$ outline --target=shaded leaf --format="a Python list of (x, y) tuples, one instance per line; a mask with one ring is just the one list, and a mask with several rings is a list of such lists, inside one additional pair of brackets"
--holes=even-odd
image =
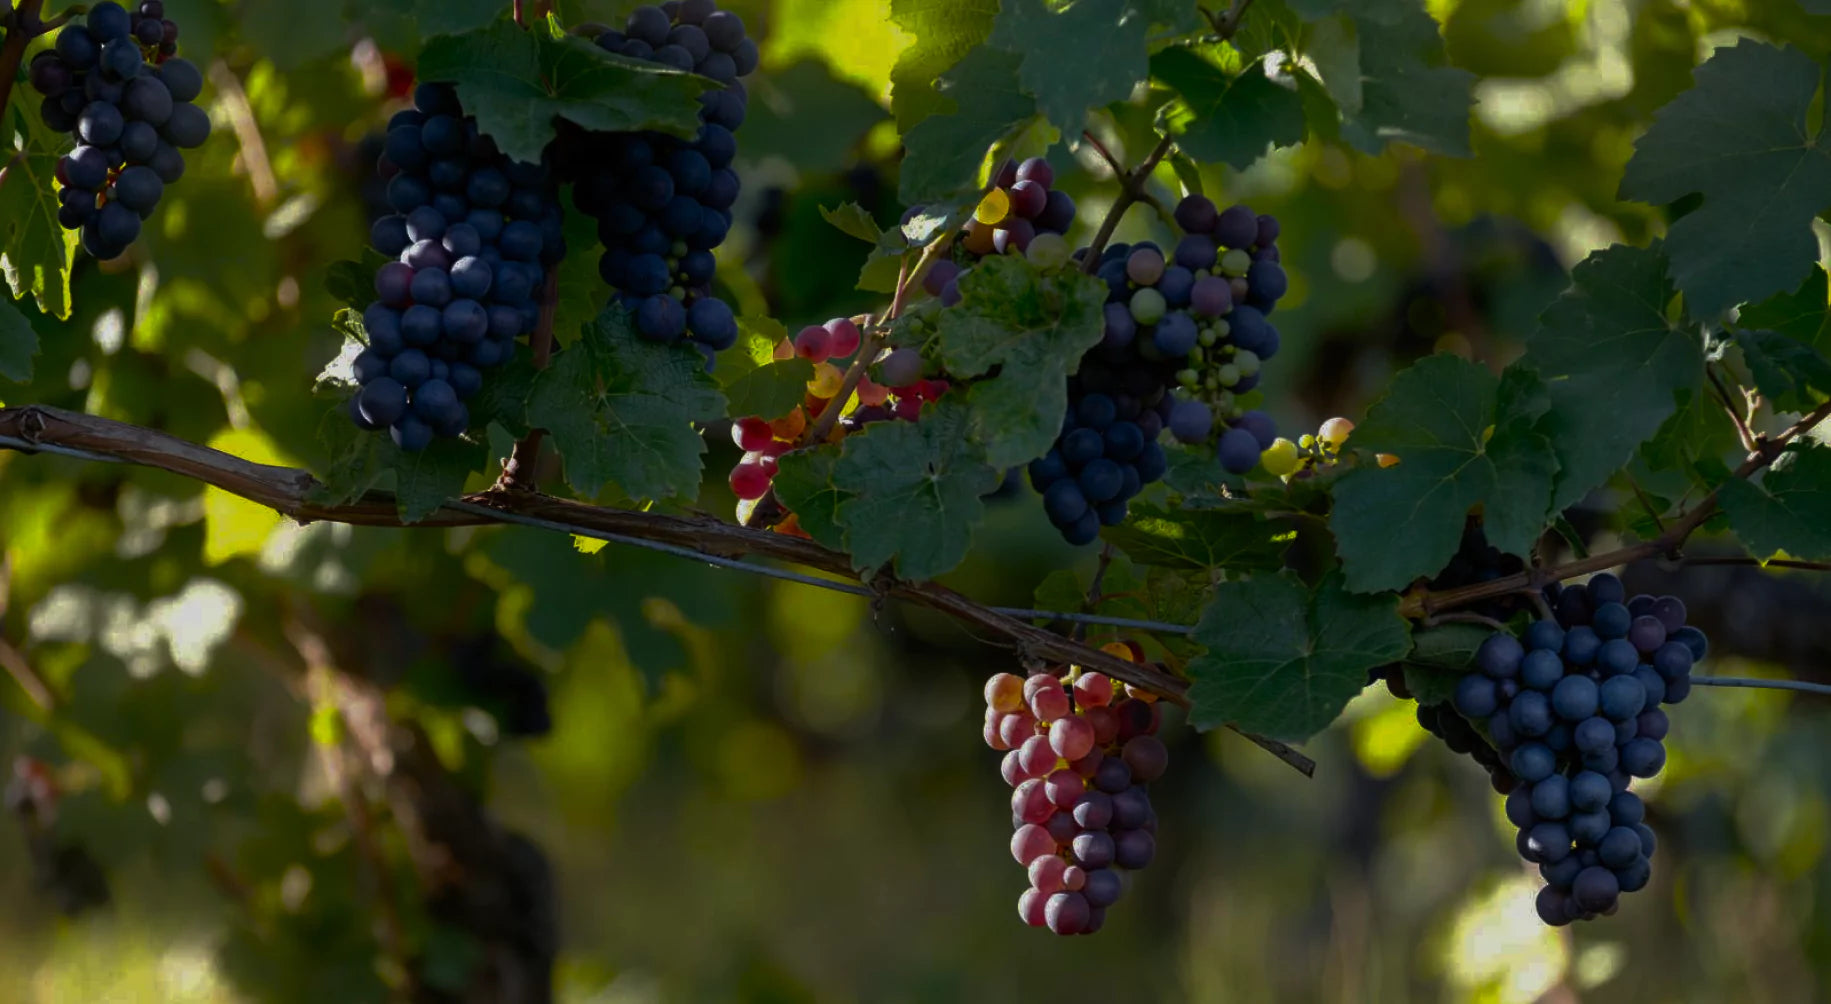
[(1719, 499), (1733, 529), (1754, 556), (1764, 560), (1781, 555), (1811, 561), (1831, 560), (1831, 447), (1819, 445), (1793, 446), (1756, 483), (1736, 478), (1721, 485)]
[(39, 351), (38, 337), (27, 317), (11, 302), (0, 297), (0, 378), (22, 383), (31, 380), (33, 368), (32, 361)]
[(1450, 700), (1457, 684), (1467, 672), (1480, 645), (1494, 633), (1492, 629), (1473, 624), (1451, 623), (1416, 630), (1413, 634), (1411, 651), (1402, 661), (1405, 686), (1420, 705), (1439, 704)]
[(1807, 118), (1824, 71), (1816, 61), (1792, 46), (1772, 46), (1744, 38), (1732, 47), (1720, 48), (1695, 71), (1695, 86), (1658, 111), (1650, 128), (1638, 139), (1620, 185), (1620, 197), (1661, 204), (1701, 192), (1703, 205), (1672, 223), (1665, 244), (1674, 281), (1685, 294), (1686, 310), (1693, 317), (1706, 320), (1743, 301), (1757, 300), (1798, 286), (1819, 255), (1809, 224), (1815, 215), (1831, 205), (1831, 154), (1820, 122), (1808, 127)]
[(1399, 598), (1394, 594), (1360, 595), (1344, 591), (1340, 574), (1331, 572), (1313, 591), (1289, 570), (1217, 585), (1193, 636), (1207, 650), (1186, 667), (1192, 682), (1190, 721), (1203, 730), (1230, 723), (1244, 731), (1288, 742), (1301, 742), (1328, 726), (1367, 684), (1368, 671), (1406, 655), (1411, 643), (1407, 623), (1398, 613)]
[(1167, 120), (1180, 148), (1200, 161), (1222, 161), (1242, 170), (1273, 148), (1301, 143), (1305, 135), (1305, 117), (1298, 93), (1267, 78), (1262, 64), (1257, 62), (1237, 75), (1229, 75), (1190, 48), (1174, 47), (1159, 51), (1150, 61), (1153, 75), (1176, 89), (1186, 107), (1171, 112)]
[(925, 412), (920, 423), (882, 422), (846, 439), (832, 479), (836, 489), (854, 496), (837, 505), (836, 520), (846, 531), (855, 567), (864, 572), (892, 562), (899, 577), (928, 580), (955, 567), (966, 556), (973, 529), (985, 515), (981, 497), (998, 487), (1001, 474), (984, 460), (984, 450), (969, 438), (970, 412), (961, 404), (945, 401)]
[(1004, 0), (987, 44), (1021, 55), (1018, 78), (1023, 91), (1035, 98), (1038, 110), (1066, 136), (1079, 136), (1088, 110), (1126, 99), (1150, 73), (1146, 44), (1147, 17), (1140, 14), (1131, 0), (1078, 0), (1064, 8), (1053, 8), (1042, 0)]
[(777, 499), (794, 513), (801, 528), (814, 540), (834, 550), (845, 551), (845, 532), (836, 519), (837, 508), (852, 496), (833, 486), (834, 470), (841, 454), (838, 444), (828, 444), (812, 449), (797, 450), (780, 456), (777, 474), (773, 481), (773, 490)]
[(698, 491), (705, 443), (690, 423), (723, 415), (724, 400), (705, 371), (703, 356), (685, 344), (663, 345), (638, 338), (624, 309), (607, 309), (579, 342), (555, 355), (550, 366), (535, 377), (527, 409), (528, 423), (547, 429), (564, 460), (567, 482), (587, 498), (611, 483), (633, 499), (690, 498)]
[(1526, 556), (1545, 523), (1556, 465), (1549, 440), (1533, 426), (1550, 405), (1544, 388), (1531, 372), (1514, 367), (1498, 379), (1486, 368), (1449, 355), (1433, 355), (1400, 373), (1350, 437), (1347, 445), (1362, 451), (1395, 454), (1400, 462), (1390, 468), (1364, 464), (1341, 475), (1335, 486), (1335, 504), (1330, 520), (1350, 588), (1360, 591), (1400, 588), (1445, 566), (1460, 547), (1465, 514), (1476, 504), (1484, 504), (1484, 523), (1490, 542), (1504, 551)]
[(753, 416), (772, 418), (784, 415), (803, 402), (807, 384), (813, 377), (813, 364), (804, 357), (768, 363), (752, 370), (736, 379), (724, 388), (729, 414), (735, 417)]
[(1103, 529), (1102, 536), (1133, 560), (1142, 564), (1202, 571), (1225, 569), (1232, 571), (1274, 570), (1282, 565), (1282, 557), (1290, 542), (1285, 530), (1251, 513), (1173, 509), (1152, 503), (1134, 502), (1124, 524)]
[(1545, 378), (1553, 406), (1539, 426), (1551, 439), (1560, 464), (1551, 509), (1567, 509), (1627, 463), (1637, 446), (1651, 437), (1674, 411), (1682, 395), (1700, 388), (1704, 369), (1700, 335), (1668, 318), (1666, 308), (1675, 294), (1659, 243), (1644, 249), (1617, 245), (1591, 254), (1572, 271), (1572, 287), (1546, 310), (1522, 360)]
[(932, 114), (903, 134), (906, 155), (901, 167), (899, 193), (903, 203), (912, 204), (945, 197), (974, 185), (988, 149), (1036, 113), (1035, 101), (1020, 90), (1018, 79), (1020, 57), (986, 46), (974, 49), (937, 81), (941, 93), (959, 102), (956, 110)]
[(906, 135), (918, 123), (932, 115), (955, 110), (954, 99), (941, 95), (935, 82), (989, 36), (999, 9), (999, 0), (891, 0), (890, 19), (897, 27), (917, 40), (899, 55), (891, 72), (891, 104), (899, 132)]

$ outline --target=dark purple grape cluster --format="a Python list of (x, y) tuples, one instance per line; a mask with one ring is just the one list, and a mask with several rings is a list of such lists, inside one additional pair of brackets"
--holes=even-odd
[(1018, 913), (1025, 923), (1064, 935), (1096, 933), (1103, 925), (1106, 909), (1119, 899), (1126, 886), (1120, 872), (1145, 868), (1155, 856), (1157, 817), (1145, 787), (1168, 768), (1168, 751), (1155, 734), (1161, 721), (1157, 705), (1121, 690), (1104, 674), (1076, 671), (1069, 682), (1047, 671), (1024, 678), (1003, 672), (986, 683), (985, 741), (994, 749), (1006, 751), (1001, 774), (1013, 788), (1011, 853), (1029, 874), (1030, 886), (1019, 896)]
[(80, 144), (57, 164), (59, 223), (67, 230), (80, 230), (83, 249), (100, 260), (118, 257), (139, 235), (142, 223), (156, 209), (166, 185), (177, 182), (186, 169), (181, 150), (198, 147), (210, 137), (209, 115), (193, 103), (202, 91), (203, 76), (194, 64), (172, 57), (177, 50), (178, 26), (166, 18), (163, 0), (143, 0), (131, 14), (114, 0), (104, 0), (60, 32), (53, 47), (36, 54), (29, 65), (29, 80), (42, 97), (41, 115), (52, 130), (74, 133)]
[[(1485, 735), (1455, 711), (1449, 700), (1433, 703), (1419, 701), (1416, 716), (1421, 727), (1440, 740), (1455, 753), (1472, 757), (1488, 774), (1498, 794), (1509, 794), (1517, 785), (1504, 756), (1496, 750)], [(1472, 518), (1466, 524), (1460, 547), (1447, 566), (1427, 584), (1430, 590), (1441, 591), (1493, 580), (1523, 571), (1526, 564), (1516, 556), (1505, 554), (1488, 542), (1480, 519)], [(1528, 598), (1512, 594), (1475, 604), (1467, 610), (1502, 622), (1529, 606)], [(1384, 680), (1389, 691), (1401, 700), (1414, 697), (1405, 686), (1402, 664), (1395, 663), (1373, 669), (1370, 680)]]
[(735, 130), (744, 122), (748, 95), (738, 79), (756, 69), (759, 51), (736, 13), (719, 10), (713, 0), (673, 0), (664, 4), (638, 7), (630, 14), (623, 31), (607, 31), (595, 40), (606, 51), (699, 74), (724, 86), (702, 95), (701, 128), (691, 142), (661, 133), (587, 133), (568, 143), (567, 173), (576, 179), (575, 198), (578, 208), (594, 217), (604, 249), (599, 272), (633, 314), (638, 334), (663, 343), (689, 339), (709, 358), (735, 343), (738, 328), (729, 305), (709, 293), (716, 266), (713, 250), (723, 243), (732, 224), (731, 208), (739, 193), (739, 177), (731, 165), (736, 153)]
[(1263, 363), (1276, 354), (1281, 339), (1266, 317), (1286, 291), (1286, 278), (1278, 259), (1278, 221), (1238, 205), (1220, 212), (1203, 196), (1186, 197), (1174, 214), (1185, 234), (1169, 257), (1152, 241), (1107, 246), (1095, 274), (1109, 285), (1103, 341), (1085, 354), (1069, 384), (1069, 405), (1055, 448), (1028, 468), (1033, 486), (1043, 496), (1046, 515), (1071, 544), (1094, 541), (1101, 527), (1123, 521), (1130, 499), (1164, 474), (1168, 463), (1156, 440), (1166, 427), (1178, 441), (1193, 444), (1213, 441), (1223, 468), (1239, 475), (1253, 469), (1278, 436), (1273, 420), (1253, 405)]
[(387, 198), (395, 213), (378, 219), (371, 228), (371, 244), (393, 260), (378, 270), (374, 284), (377, 297), (362, 313), (369, 346), (356, 357), (353, 372), (362, 389), (349, 401), (350, 416), (364, 430), (388, 429), (399, 448), (413, 453), (427, 448), (435, 436), (459, 437), (471, 424), (466, 400), (482, 388), (482, 372), (511, 358), (518, 338), (534, 330), (540, 319), (539, 297), (550, 270), (564, 257), (563, 218), (547, 166), (511, 161), (462, 109), (453, 86), (429, 82), (416, 88), (414, 108), (397, 113), (390, 123), (380, 171), (389, 176)]
[(1547, 590), (1557, 617), (1533, 622), (1520, 639), (1504, 631), (1490, 636), (1477, 652), (1474, 670), (1458, 682), (1453, 703), (1462, 716), (1482, 726), (1520, 784), (1506, 797), (1506, 816), (1518, 827), (1517, 848), (1523, 859), (1538, 864), (1546, 885), (1536, 898), (1540, 918), (1553, 927), (1614, 912), (1621, 894), (1636, 891), (1648, 884), (1656, 841), (1640, 797), (1628, 790), (1633, 778), (1652, 778), (1664, 765), (1669, 718), (1660, 705), (1680, 703), (1690, 693), (1692, 668), (1708, 651), (1704, 632), (1685, 624), (1686, 606), (1674, 596), (1627, 596), (1619, 578), (1604, 572), (1584, 585)]

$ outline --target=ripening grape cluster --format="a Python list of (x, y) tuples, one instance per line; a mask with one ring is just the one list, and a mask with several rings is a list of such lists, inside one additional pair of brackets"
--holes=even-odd
[(1005, 751), (1001, 774), (1013, 788), (1011, 853), (1028, 872), (1030, 885), (1019, 897), (1018, 912), (1024, 922), (1063, 935), (1095, 933), (1103, 925), (1106, 909), (1119, 899), (1126, 885), (1118, 870), (1136, 870), (1147, 866), (1155, 855), (1157, 819), (1145, 786), (1168, 768), (1168, 750), (1156, 736), (1161, 714), (1147, 693), (1129, 697), (1106, 675), (1074, 669), (1066, 680), (1046, 671), (1026, 678), (1002, 672), (986, 682), (985, 740), (993, 749)]
[[(793, 339), (785, 339), (774, 348), (774, 359), (807, 358), (814, 366), (802, 402), (780, 417), (746, 416), (732, 424), (732, 439), (745, 453), (729, 475), (729, 485), (738, 498), (737, 520), (747, 525), (761, 500), (770, 492), (779, 456), (800, 446), (809, 426), (834, 405), (843, 386), (845, 372), (861, 345), (861, 331), (853, 318), (835, 318), (822, 325), (807, 325)], [(850, 398), (837, 406), (853, 405), (833, 425), (823, 442), (836, 442), (872, 423), (894, 419), (916, 421), (924, 404), (939, 399), (948, 389), (947, 381), (923, 378), (925, 362), (916, 350), (904, 348), (884, 352), (860, 378)], [(793, 512), (773, 527), (788, 534), (801, 534)], [(872, 370), (885, 381), (895, 380), (894, 384), (871, 379)]]
[(739, 193), (739, 178), (731, 166), (737, 150), (734, 131), (744, 122), (748, 95), (737, 79), (756, 69), (759, 51), (736, 13), (719, 10), (712, 0), (674, 0), (635, 8), (622, 30), (599, 34), (595, 43), (606, 51), (699, 74), (723, 85), (702, 95), (701, 126), (693, 141), (655, 132), (629, 133), (592, 132), (570, 145), (566, 173), (577, 180), (574, 197), (580, 210), (594, 217), (604, 252), (599, 261), (601, 275), (633, 314), (638, 335), (659, 342), (692, 341), (708, 358), (735, 343), (738, 329), (730, 306), (709, 293), (715, 269), (714, 250), (724, 241), (732, 222), (731, 208)]
[[(1415, 715), (1420, 726), (1443, 742), (1453, 752), (1470, 757), (1486, 771), (1497, 794), (1509, 794), (1518, 784), (1504, 756), (1496, 749), (1484, 733), (1455, 711), (1449, 700), (1430, 703), (1420, 700)], [(1446, 567), (1426, 585), (1431, 591), (1442, 591), (1492, 580), (1523, 571), (1526, 564), (1519, 558), (1502, 552), (1488, 542), (1480, 519), (1469, 519), (1458, 550)], [(1516, 593), (1479, 602), (1467, 610), (1502, 622), (1527, 607), (1530, 601)], [(1392, 695), (1401, 699), (1413, 698), (1405, 684), (1402, 664), (1395, 663), (1373, 669), (1370, 681), (1383, 679)], [(1325, 422), (1322, 435), (1326, 437), (1331, 427)]]
[(436, 436), (458, 437), (471, 425), (466, 401), (482, 387), (483, 371), (511, 359), (517, 339), (538, 326), (540, 293), (550, 269), (564, 256), (563, 220), (547, 167), (511, 161), (462, 109), (453, 86), (429, 82), (415, 89), (415, 108), (397, 113), (390, 122), (380, 171), (390, 177), (386, 195), (394, 213), (376, 220), (371, 231), (371, 245), (394, 260), (378, 269), (373, 286), (377, 297), (362, 313), (369, 344), (354, 360), (354, 374), (361, 388), (348, 405), (352, 420), (366, 431), (386, 428), (402, 451), (423, 451)]
[[(958, 245), (969, 259), (975, 260), (991, 254), (1027, 254), (1035, 238), (1047, 237), (1039, 254), (1046, 260), (1036, 262), (1043, 267), (1052, 267), (1068, 260), (1069, 247), (1064, 236), (1075, 220), (1076, 207), (1070, 195), (1052, 188), (1054, 171), (1045, 158), (1033, 157), (1020, 163), (1005, 160), (959, 237)], [(960, 299), (956, 280), (964, 268), (951, 259), (937, 262), (924, 279), (926, 289), (948, 307)]]
[(80, 230), (82, 248), (99, 260), (117, 257), (138, 238), (143, 221), (153, 213), (168, 184), (177, 182), (186, 169), (181, 151), (205, 143), (212, 129), (207, 113), (192, 103), (202, 91), (203, 77), (195, 65), (174, 57), (179, 28), (165, 16), (163, 0), (143, 0), (131, 14), (114, 0), (104, 0), (60, 31), (53, 48), (38, 53), (29, 64), (29, 81), (44, 98), (40, 111), (47, 126), (59, 132), (74, 132), (80, 144), (57, 164), (59, 223), (67, 230)]
[(1627, 596), (1620, 579), (1605, 572), (1583, 585), (1548, 590), (1556, 616), (1531, 623), (1521, 639), (1503, 631), (1490, 636), (1476, 653), (1475, 670), (1459, 681), (1454, 696), (1454, 708), (1470, 721), (1482, 724), (1519, 783), (1506, 799), (1506, 817), (1518, 827), (1517, 850), (1527, 861), (1538, 864), (1546, 884), (1537, 897), (1537, 911), (1545, 923), (1556, 926), (1613, 912), (1621, 894), (1639, 890), (1648, 884), (1656, 842), (1639, 795), (1628, 790), (1633, 778), (1652, 778), (1664, 765), (1668, 717), (1659, 705), (1680, 703), (1690, 692), (1692, 668), (1708, 651), (1704, 632), (1685, 624), (1686, 608), (1677, 597)]
[(1194, 444), (1213, 441), (1223, 468), (1236, 474), (1252, 470), (1278, 437), (1269, 415), (1249, 406), (1264, 363), (1279, 351), (1279, 334), (1266, 318), (1286, 291), (1286, 278), (1279, 261), (1277, 221), (1238, 204), (1222, 211), (1197, 194), (1183, 199), (1174, 216), (1185, 233), (1169, 257), (1154, 242), (1109, 245), (1102, 253), (1096, 275), (1108, 284), (1103, 341), (1084, 356), (1069, 384), (1069, 405), (1055, 448), (1029, 466), (1032, 486), (1042, 494), (1046, 515), (1071, 544), (1091, 543), (1101, 528), (1122, 522), (1130, 500), (1166, 472), (1167, 460), (1157, 440), (1166, 427), (1178, 441)]

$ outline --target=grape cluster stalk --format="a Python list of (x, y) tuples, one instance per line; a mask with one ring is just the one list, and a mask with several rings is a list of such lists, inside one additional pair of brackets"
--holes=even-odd
[(1454, 709), (1485, 732), (1519, 784), (1506, 796), (1506, 816), (1518, 829), (1516, 847), (1524, 860), (1537, 864), (1546, 883), (1535, 901), (1540, 918), (1553, 927), (1614, 913), (1621, 895), (1646, 887), (1657, 842), (1639, 795), (1629, 789), (1634, 778), (1652, 778), (1664, 767), (1669, 718), (1661, 706), (1681, 703), (1690, 693), (1692, 668), (1708, 653), (1704, 632), (1687, 624), (1684, 602), (1673, 596), (1627, 595), (1618, 577), (1602, 572), (1581, 586), (1555, 587), (1546, 592), (1556, 616), (1533, 622), (1520, 638), (1502, 630), (1489, 637), (1476, 653), (1475, 670), (1459, 680), (1453, 699)]
[(394, 212), (373, 223), (370, 244), (392, 260), (377, 271), (374, 282), (375, 299), (362, 313), (368, 344), (352, 364), (360, 390), (349, 400), (349, 417), (364, 431), (387, 429), (398, 448), (412, 453), (426, 449), (436, 436), (462, 436), (472, 422), (466, 401), (482, 389), (484, 372), (512, 358), (517, 339), (534, 331), (540, 319), (539, 297), (551, 270), (566, 254), (562, 215), (547, 165), (511, 161), (463, 110), (453, 86), (429, 82), (416, 88), (415, 106), (392, 117), (378, 170), (388, 178), (387, 201)]
[[(1155, 855), (1158, 820), (1146, 787), (1168, 768), (1168, 750), (1156, 736), (1162, 716), (1150, 694), (1117, 685), (1109, 676), (1075, 668), (1064, 678), (1046, 671), (1024, 678), (1005, 672), (987, 680), (984, 739), (991, 748), (1005, 752), (1000, 771), (1013, 790), (1011, 854), (1028, 873), (1029, 885), (1019, 896), (1018, 913), (1024, 923), (1062, 935), (1093, 934), (1103, 927), (1107, 909), (1120, 899), (1127, 885), (1126, 873), (1147, 867)], [(1137, 649), (1117, 641), (1106, 649), (1135, 662)]]
[(186, 170), (182, 150), (200, 147), (212, 132), (208, 114), (193, 103), (203, 89), (203, 75), (193, 63), (175, 58), (179, 27), (166, 16), (164, 0), (144, 0), (131, 12), (112, 0), (104, 0), (61, 30), (53, 47), (35, 54), (28, 68), (29, 82), (42, 97), (41, 117), (52, 130), (76, 135), (78, 146), (56, 164), (60, 226), (80, 232), (80, 245), (93, 257), (105, 260), (120, 256), (139, 237), (144, 221), (154, 213), (168, 185), (178, 182)]

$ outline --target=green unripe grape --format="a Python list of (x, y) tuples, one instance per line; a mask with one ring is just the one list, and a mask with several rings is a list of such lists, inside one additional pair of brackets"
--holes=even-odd
[(1221, 388), (1216, 374), (1210, 373), (1203, 379), (1202, 386), (1211, 391), (1217, 391)]
[(1239, 383), (1243, 376), (1235, 364), (1227, 364), (1220, 367), (1217, 372), (1220, 382), (1224, 387), (1231, 388)]
[(1300, 467), (1301, 455), (1296, 444), (1280, 436), (1261, 456), (1261, 463), (1270, 474), (1279, 477), (1285, 477), (1295, 472)]
[(1265, 401), (1265, 392), (1261, 389), (1255, 389), (1242, 395), (1236, 395), (1238, 407), (1244, 411), (1248, 411), (1263, 408)]
[(1200, 382), (1200, 376), (1196, 370), (1192, 369), (1181, 369), (1176, 374), (1176, 378), (1179, 384), (1183, 386), (1192, 388), (1198, 386)]
[(1130, 311), (1135, 321), (1141, 325), (1154, 325), (1163, 317), (1167, 309), (1167, 304), (1162, 294), (1152, 288), (1142, 288), (1133, 293), (1129, 305)]
[(1038, 234), (1031, 241), (1024, 253), (1027, 260), (1040, 269), (1049, 270), (1060, 267), (1070, 259), (1072, 251), (1065, 237), (1057, 234)]
[(1261, 361), (1257, 354), (1244, 350), (1239, 350), (1235, 356), (1234, 364), (1242, 375), (1248, 377), (1255, 375), (1260, 371)]
[(669, 296), (677, 300), (684, 301), (686, 295), (686, 291), (683, 286), (675, 285), (668, 290)]
[(1213, 324), (1218, 337), (1223, 339), (1229, 336), (1231, 332), (1231, 326), (1229, 322), (1223, 318), (1221, 319), (1216, 319)]
[(1215, 399), (1214, 404), (1217, 411), (1231, 417), (1237, 418), (1244, 412), (1238, 405), (1238, 399), (1232, 392), (1223, 390)]
[(1186, 356), (1191, 363), (1198, 366), (1205, 360), (1205, 354), (1199, 344), (1190, 349)]
[(1198, 334), (1198, 343), (1204, 347), (1213, 347), (1220, 338), (1212, 326), (1203, 326)]
[(1240, 277), (1245, 275), (1251, 264), (1251, 255), (1243, 249), (1233, 249), (1224, 253), (1219, 262), (1222, 273), (1229, 277)]
[(677, 241), (671, 246), (670, 251), (675, 263), (689, 253), (689, 246), (683, 241)]

